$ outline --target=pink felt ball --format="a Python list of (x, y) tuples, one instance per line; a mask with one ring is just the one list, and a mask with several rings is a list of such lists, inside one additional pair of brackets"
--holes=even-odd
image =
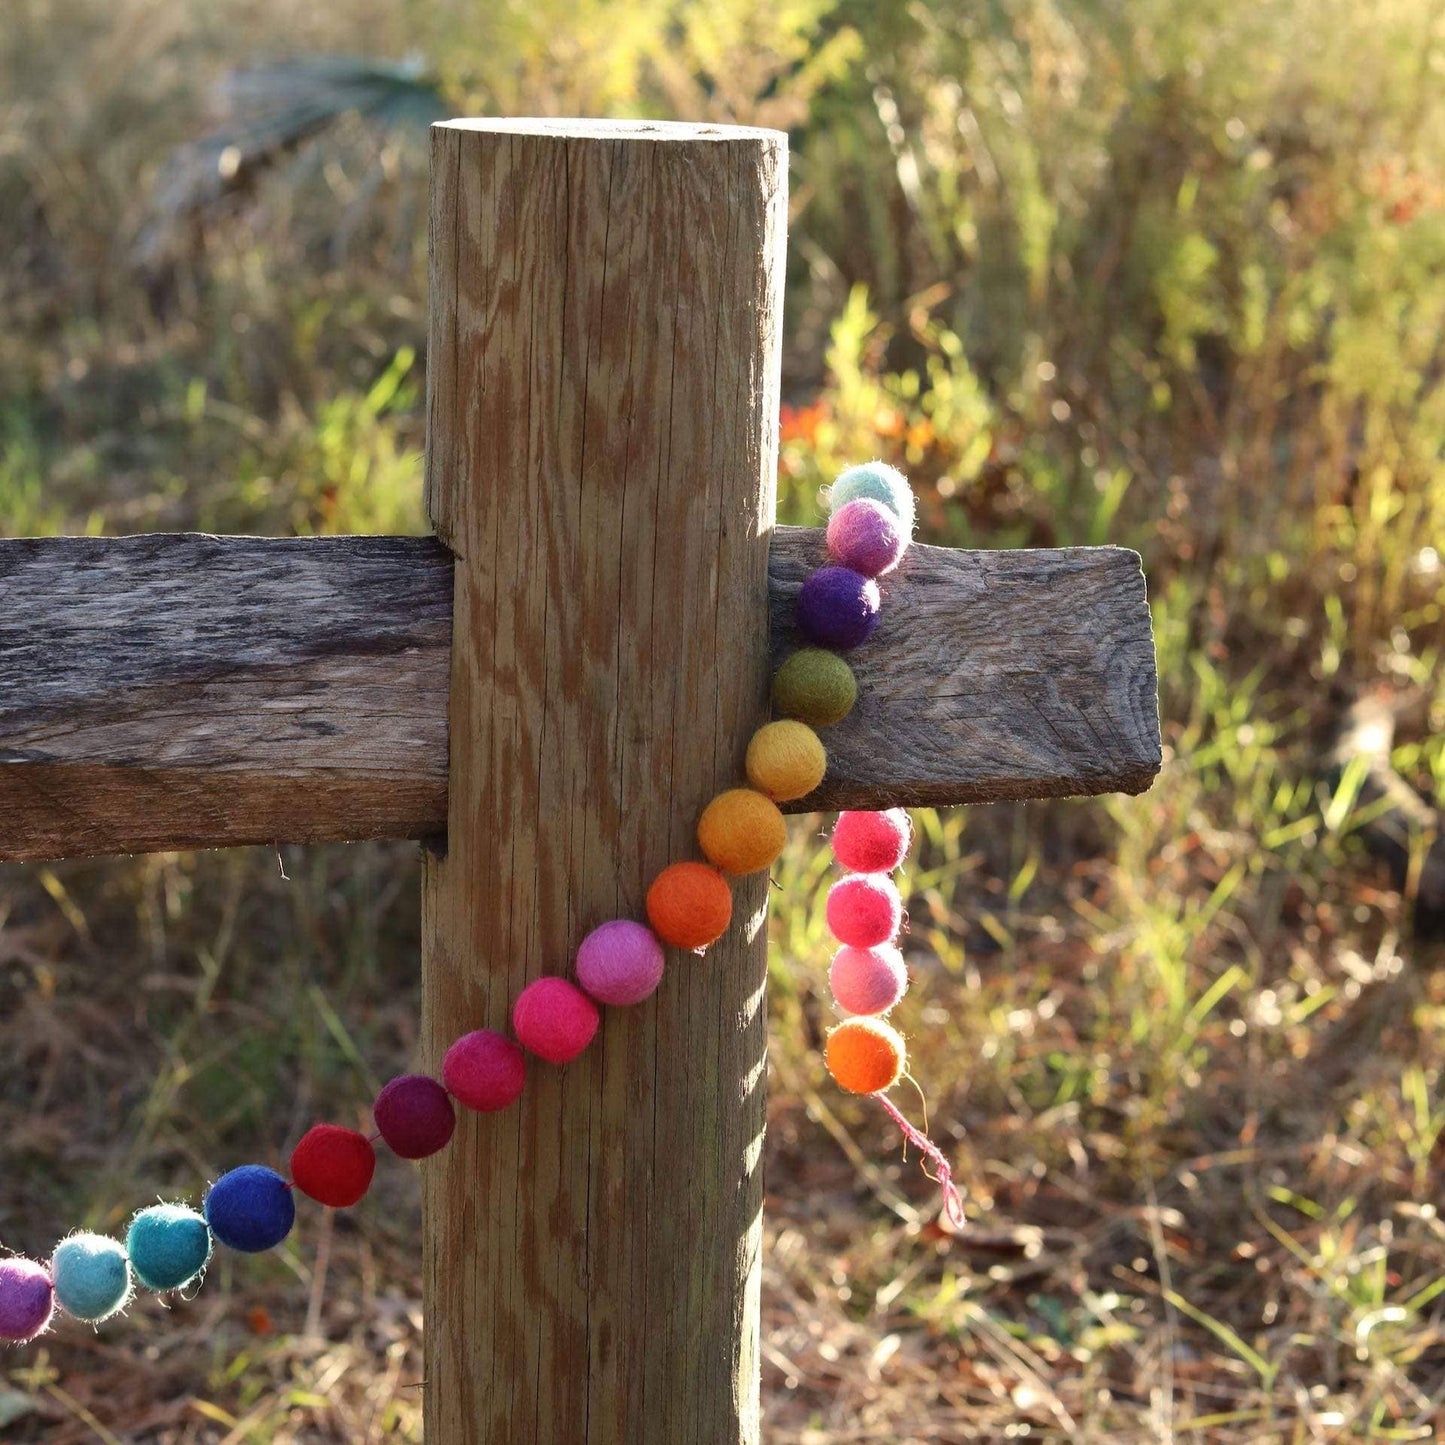
[(448, 1091), (466, 1108), (479, 1112), (494, 1112), (507, 1108), (520, 1096), (525, 1082), (526, 1067), (524, 1052), (518, 1044), (497, 1031), (484, 1029), (470, 1032), (457, 1039), (448, 1049), (443, 1062), (443, 1081)]
[(884, 945), (866, 949), (845, 945), (836, 954), (830, 967), (829, 978), (835, 1001), (844, 1011), (859, 1015), (881, 1015), (892, 1009), (906, 993), (908, 984), (906, 967), (902, 955), (896, 947)]
[(643, 1001), (655, 991), (664, 972), (664, 952), (660, 942), (650, 929), (632, 920), (613, 920), (593, 929), (583, 940), (576, 957), (576, 977), (581, 986), (596, 1002), (613, 1006), (629, 1006)]
[(911, 823), (906, 810), (896, 808), (883, 811), (844, 811), (838, 815), (832, 838), (832, 845), (836, 859), (843, 867), (856, 872), (891, 872), (900, 866), (906, 857), (911, 842)]
[(455, 1127), (455, 1113), (447, 1093), (436, 1080), (424, 1075), (410, 1074), (394, 1078), (382, 1090), (373, 1104), (373, 1120), (384, 1141), (401, 1158), (414, 1160), (430, 1156), (446, 1146)]
[(546, 1061), (564, 1065), (582, 1053), (595, 1035), (600, 1019), (596, 1006), (578, 987), (559, 977), (545, 977), (535, 981), (524, 989), (515, 1001), (512, 1017), (513, 1028), (523, 1046)]
[(902, 914), (900, 894), (891, 879), (881, 874), (852, 874), (836, 882), (827, 894), (826, 911), (828, 926), (839, 942), (858, 948), (869, 948), (889, 942), (899, 930)]
[(849, 502), (833, 513), (827, 528), (827, 545), (832, 558), (842, 566), (868, 577), (877, 577), (892, 571), (900, 562), (909, 543), (899, 518), (891, 509), (873, 498), (860, 498)]
[(50, 1323), (54, 1308), (54, 1290), (50, 1275), (44, 1266), (28, 1259), (13, 1257), (0, 1260), (0, 1342), (25, 1343), (43, 1333)]

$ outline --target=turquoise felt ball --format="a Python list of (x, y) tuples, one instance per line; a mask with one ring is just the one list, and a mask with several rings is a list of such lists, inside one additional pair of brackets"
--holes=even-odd
[(126, 1247), (134, 1275), (146, 1289), (159, 1292), (179, 1289), (193, 1282), (205, 1268), (212, 1250), (212, 1238), (205, 1219), (194, 1210), (176, 1204), (159, 1204), (142, 1210), (132, 1220), (127, 1234)]
[(849, 502), (863, 498), (869, 498), (885, 505), (899, 518), (904, 539), (912, 536), (915, 515), (913, 494), (904, 475), (895, 468), (880, 461), (873, 461), (848, 468), (840, 474), (828, 492), (829, 511), (835, 513)]
[(50, 1261), (56, 1303), (75, 1319), (99, 1323), (120, 1311), (130, 1301), (131, 1277), (126, 1251), (119, 1242), (103, 1236), (83, 1233), (71, 1236), (58, 1245)]

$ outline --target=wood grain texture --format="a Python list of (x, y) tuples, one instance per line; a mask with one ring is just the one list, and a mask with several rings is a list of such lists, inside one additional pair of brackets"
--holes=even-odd
[[(608, 918), (642, 916), (645, 887), (667, 862), (696, 855), (692, 829), (708, 796), (738, 778), (748, 735), (765, 715), (768, 671), (767, 554), (774, 499), (786, 141), (775, 133), (645, 126), (513, 126), (434, 129), (427, 502), (438, 532), (456, 553), (447, 852), (427, 855), (423, 892), (424, 1017), (432, 1056), (467, 1028), (505, 1026), (512, 1000), (538, 975), (566, 972), (583, 934)], [(766, 878), (738, 882), (733, 930), (702, 959), (673, 953), (655, 1003), (607, 1013), (598, 1042), (563, 1070), (533, 1060), (521, 1104), (504, 1116), (463, 1118), (451, 1148), (424, 1167), (427, 1440), (432, 1444), (740, 1445), (757, 1440)]]

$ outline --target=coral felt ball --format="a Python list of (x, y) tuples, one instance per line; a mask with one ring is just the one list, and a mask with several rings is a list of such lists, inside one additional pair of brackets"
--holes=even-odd
[(471, 1031), (456, 1040), (448, 1049), (443, 1062), (442, 1077), (447, 1090), (465, 1107), (477, 1112), (497, 1112), (511, 1105), (520, 1095), (525, 1084), (526, 1064), (522, 1047), (496, 1030)]
[(731, 918), (732, 898), (726, 879), (711, 866), (693, 862), (680, 862), (665, 868), (652, 883), (646, 898), (646, 909), (652, 928), (663, 941), (671, 946), (698, 951), (710, 945), (725, 933)]
[(140, 1210), (132, 1220), (127, 1233), (126, 1250), (135, 1276), (145, 1288), (158, 1292), (179, 1289), (193, 1282), (204, 1270), (212, 1252), (212, 1236), (203, 1216), (190, 1208), (173, 1204), (159, 1204)]
[(824, 566), (812, 573), (802, 586), (797, 599), (797, 620), (799, 629), (809, 641), (823, 647), (843, 650), (857, 647), (868, 638), (879, 620), (880, 594), (876, 581), (846, 567)]
[(881, 811), (845, 811), (838, 814), (832, 838), (833, 853), (840, 864), (851, 871), (886, 873), (895, 871), (905, 859), (911, 842), (911, 824), (907, 812), (900, 808)]
[(356, 1205), (369, 1189), (375, 1170), (375, 1151), (369, 1139), (358, 1131), (330, 1124), (312, 1126), (295, 1147), (289, 1161), (294, 1186), (320, 1204), (334, 1208), (345, 1208)]
[(839, 949), (831, 963), (829, 977), (834, 999), (841, 1008), (852, 1014), (875, 1015), (886, 1013), (898, 1003), (906, 992), (908, 984), (906, 965), (898, 949), (887, 944), (867, 949), (846, 945)]
[(125, 1248), (117, 1241), (101, 1235), (82, 1233), (71, 1236), (60, 1243), (52, 1255), (50, 1272), (57, 1304), (74, 1318), (89, 1322), (100, 1322), (120, 1311), (130, 1300), (132, 1290), (130, 1268)]
[(575, 985), (559, 977), (544, 977), (524, 988), (513, 1006), (512, 1023), (518, 1039), (525, 1048), (552, 1064), (564, 1064), (578, 1057), (591, 1042), (599, 1026), (600, 1016), (594, 1003)]
[(775, 801), (791, 801), (806, 796), (820, 784), (826, 772), (826, 754), (822, 743), (811, 727), (794, 720), (783, 720), (765, 724), (751, 738), (746, 755), (746, 773), (754, 788)]
[(578, 984), (597, 1002), (612, 1006), (628, 1006), (641, 1002), (654, 992), (662, 978), (665, 962), (663, 947), (655, 934), (645, 926), (630, 920), (613, 920), (598, 926), (585, 937), (577, 952), (575, 968)]
[(773, 681), (772, 694), (775, 707), (784, 717), (798, 720), (815, 728), (831, 726), (846, 717), (856, 702), (857, 690), (856, 678), (847, 662), (836, 654), (819, 648), (802, 648), (788, 656), (777, 670)]
[(23, 1258), (13, 1257), (0, 1260), (0, 1341), (12, 1343), (26, 1343), (44, 1332), (51, 1320), (54, 1307), (53, 1287), (49, 1273), (40, 1263)]
[(840, 943), (859, 948), (869, 948), (889, 942), (899, 930), (902, 914), (901, 900), (897, 889), (890, 878), (879, 874), (854, 874), (839, 880), (829, 891), (826, 904), (826, 915), (829, 928)]
[(373, 1105), (373, 1119), (377, 1129), (390, 1149), (401, 1158), (413, 1160), (424, 1158), (436, 1153), (449, 1142), (455, 1126), (455, 1113), (447, 1093), (437, 1081), (426, 1075), (410, 1074), (397, 1077), (384, 1086)]
[(829, 490), (828, 498), (830, 510), (835, 513), (854, 500), (861, 498), (870, 498), (883, 504), (898, 517), (904, 536), (911, 537), (914, 525), (914, 498), (906, 478), (895, 468), (878, 460), (851, 467), (841, 473)]
[(260, 1165), (245, 1165), (223, 1174), (211, 1187), (204, 1202), (205, 1217), (215, 1239), (229, 1248), (246, 1253), (260, 1253), (275, 1247), (286, 1238), (294, 1224), (295, 1208), (293, 1193), (283, 1178), (273, 1170)]
[(841, 1088), (856, 1094), (873, 1094), (889, 1089), (902, 1074), (906, 1060), (906, 1047), (902, 1036), (886, 1022), (872, 1018), (849, 1019), (832, 1030), (827, 1037), (825, 1058), (829, 1072)]
[(729, 789), (716, 796), (705, 808), (699, 820), (697, 831), (699, 846), (710, 861), (728, 874), (744, 875), (768, 869), (781, 854), (786, 844), (786, 823), (776, 804), (759, 792), (749, 789)]
[(907, 549), (908, 539), (897, 516), (886, 506), (871, 498), (859, 497), (835, 511), (827, 527), (827, 542), (830, 555), (839, 565), (869, 577), (880, 577), (896, 568)]

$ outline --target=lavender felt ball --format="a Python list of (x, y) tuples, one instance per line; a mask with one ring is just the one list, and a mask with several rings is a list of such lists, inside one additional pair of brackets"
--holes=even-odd
[(0, 1260), (0, 1342), (25, 1343), (42, 1333), (49, 1325), (54, 1307), (53, 1285), (48, 1270), (34, 1261), (17, 1257)]
[(822, 647), (844, 650), (859, 646), (871, 634), (878, 620), (881, 594), (875, 581), (847, 568), (826, 565), (815, 571), (804, 583), (797, 600), (797, 620), (799, 628), (808, 640)]
[(892, 571), (901, 560), (908, 545), (908, 539), (896, 514), (881, 502), (871, 498), (859, 498), (844, 505), (832, 515), (827, 528), (827, 541), (830, 555), (840, 565), (869, 577), (877, 577)]

